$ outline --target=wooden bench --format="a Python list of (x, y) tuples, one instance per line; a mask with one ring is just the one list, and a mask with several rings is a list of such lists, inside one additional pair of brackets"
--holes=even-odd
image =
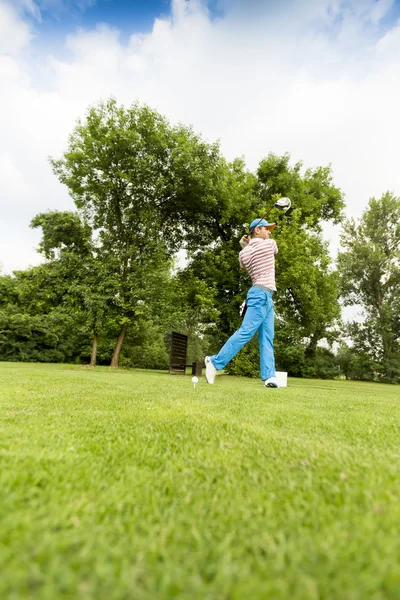
[(190, 365), (187, 364), (187, 350), (188, 336), (176, 332), (172, 332), (171, 337), (171, 343), (169, 367), (169, 374), (180, 374), (185, 375), (187, 366), (192, 368), (191, 375), (201, 376), (202, 374), (203, 362), (194, 362)]

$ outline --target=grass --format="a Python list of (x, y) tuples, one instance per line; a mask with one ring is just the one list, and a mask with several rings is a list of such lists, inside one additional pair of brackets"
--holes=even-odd
[(400, 387), (340, 381), (290, 380), (288, 389), (265, 390), (258, 381), (219, 376), (214, 386), (206, 386), (203, 377), (194, 391), (189, 377), (169, 376), (161, 372), (93, 370), (73, 366), (0, 363), (0, 598), (10, 600), (25, 598), (45, 600), (72, 599), (114, 600), (181, 599), (187, 600), (286, 599), (382, 600), (400, 598), (400, 409)]

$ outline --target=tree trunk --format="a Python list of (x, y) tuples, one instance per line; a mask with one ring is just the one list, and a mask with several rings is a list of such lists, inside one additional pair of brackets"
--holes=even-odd
[(98, 337), (97, 333), (94, 333), (92, 344), (92, 350), (91, 357), (90, 366), (93, 367), (96, 365), (97, 351), (98, 341)]
[(128, 324), (124, 323), (121, 328), (115, 348), (110, 366), (113, 368), (118, 368), (120, 354), (125, 336)]
[(309, 359), (314, 359), (316, 355), (317, 345), (319, 341), (323, 336), (325, 332), (322, 328), (316, 328), (315, 332), (310, 336), (310, 341), (308, 345), (305, 350), (305, 357)]

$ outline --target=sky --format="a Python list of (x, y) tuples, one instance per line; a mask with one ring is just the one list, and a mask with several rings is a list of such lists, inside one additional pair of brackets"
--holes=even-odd
[[(400, 0), (116, 0), (0, 0), (0, 264), (4, 274), (36, 264), (42, 259), (35, 250), (41, 233), (28, 227), (32, 218), (41, 211), (75, 209), (67, 192), (51, 171), (48, 156), (59, 157), (67, 147), (68, 135), (90, 105), (114, 95), (120, 104), (129, 105), (137, 100), (161, 112), (173, 123), (190, 124), (209, 141), (220, 140), (222, 152), (229, 160), (242, 155), (250, 169), (255, 170), (260, 160), (271, 152), (278, 154), (290, 153), (292, 163), (302, 160), (305, 168), (331, 164), (335, 183), (345, 194), (347, 216), (359, 217), (372, 196), (380, 197), (387, 189), (400, 196), (400, 169), (398, 165), (400, 86)], [(339, 228), (328, 225), (323, 231), (334, 257), (339, 247)]]

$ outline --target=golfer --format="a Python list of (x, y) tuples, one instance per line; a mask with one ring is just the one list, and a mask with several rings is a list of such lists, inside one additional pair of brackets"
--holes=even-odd
[(251, 278), (252, 286), (247, 293), (246, 304), (247, 309), (241, 327), (230, 337), (217, 355), (205, 357), (206, 379), (209, 384), (213, 384), (217, 371), (222, 370), (247, 342), (251, 340), (256, 332), (258, 332), (260, 351), (260, 367), (261, 377), (266, 387), (277, 388), (274, 355), (274, 311), (273, 294), (276, 290), (275, 281), (275, 254), (279, 251), (276, 242), (270, 238), (271, 232), (275, 227), (276, 223), (269, 223), (264, 219), (255, 219), (249, 226), (250, 236), (243, 236), (240, 241), (242, 249), (239, 255), (240, 266), (247, 271)]

